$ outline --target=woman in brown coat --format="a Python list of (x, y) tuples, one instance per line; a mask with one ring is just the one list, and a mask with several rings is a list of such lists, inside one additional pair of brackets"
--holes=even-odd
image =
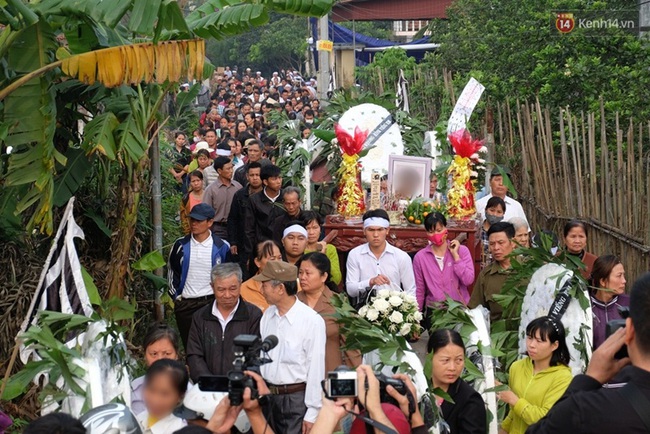
[(302, 291), (297, 294), (298, 299), (309, 306), (322, 316), (326, 325), (326, 351), (325, 366), (327, 372), (332, 371), (339, 366), (344, 365), (355, 367), (361, 365), (361, 354), (356, 351), (343, 351), (341, 348), (343, 344), (343, 338), (339, 332), (339, 327), (332, 315), (336, 312), (330, 300), (334, 295), (331, 289), (336, 287), (330, 279), (331, 264), (328, 258), (325, 254), (318, 252), (312, 252), (303, 256), (300, 262), (299, 275), (300, 286)]
[(587, 238), (587, 230), (586, 226), (583, 222), (576, 220), (571, 220), (564, 227), (563, 234), (567, 253), (577, 257), (584, 263), (586, 268), (582, 270), (581, 274), (588, 282), (590, 279), (593, 266), (597, 256), (587, 251), (586, 252)]

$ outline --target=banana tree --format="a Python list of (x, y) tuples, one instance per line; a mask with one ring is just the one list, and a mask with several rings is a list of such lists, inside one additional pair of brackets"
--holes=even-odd
[[(111, 264), (108, 281), (109, 295), (123, 296), (129, 269), (129, 258), (142, 186), (146, 185), (147, 151), (160, 95), (179, 79), (201, 79), (206, 73), (204, 66), (204, 40), (195, 38), (225, 38), (268, 22), (270, 11), (309, 16), (322, 16), (330, 10), (333, 0), (209, 0), (185, 17), (175, 0), (47, 0), (31, 3), (19, 0), (0, 0), (0, 136), (0, 155), (13, 148), (8, 160), (0, 158), (0, 203), (17, 203), (15, 212), (29, 214), (27, 229), (37, 228), (49, 235), (53, 230), (52, 210), (57, 192), (58, 202), (67, 200), (61, 196), (73, 194), (83, 180), (82, 172), (89, 159), (95, 157), (118, 162), (122, 168), (118, 201), (118, 215), (111, 241)], [(61, 120), (57, 111), (58, 86), (72, 78), (88, 86), (83, 92), (97, 91), (100, 87), (119, 87), (119, 92), (105, 95), (122, 96), (123, 117), (104, 109), (105, 102), (97, 97), (83, 138), (72, 128), (63, 140), (55, 138)], [(156, 90), (151, 86), (137, 87), (141, 83), (152, 83), (163, 87)]]
[[(159, 108), (169, 88), (152, 84), (145, 86), (138, 84), (136, 92), (130, 88), (117, 89), (112, 97), (106, 100), (106, 110), (88, 123), (86, 127), (82, 146), (88, 154), (98, 153), (113, 161), (119, 159), (123, 169), (119, 178), (117, 220), (112, 234), (109, 273), (107, 277), (108, 296), (123, 297), (125, 288), (125, 278), (129, 274), (130, 254), (136, 229), (141, 196), (147, 189), (147, 172), (149, 165), (147, 152), (162, 123), (158, 119)], [(125, 98), (128, 102), (128, 106), (124, 107)]]
[[(84, 83), (91, 84), (96, 80), (107, 86), (145, 82), (177, 81), (180, 77), (178, 71), (186, 72), (189, 79), (201, 79), (203, 75), (204, 42), (200, 40), (159, 42), (161, 38), (169, 39), (190, 38), (195, 35), (189, 30), (176, 1), (122, 0), (115, 1), (91, 0), (80, 3), (70, 0), (46, 0), (42, 2), (25, 4), (22, 0), (0, 0), (3, 13), (0, 23), (5, 26), (0, 35), (0, 130), (6, 130), (3, 139), (3, 147), (12, 147), (12, 152), (5, 166), (0, 168), (5, 195), (20, 196), (16, 212), (21, 213), (29, 210), (28, 230), (35, 227), (48, 234), (53, 231), (52, 210), (56, 175), (66, 171), (68, 161), (64, 154), (67, 149), (66, 143), (56, 147), (54, 137), (57, 124), (57, 100), (56, 85), (67, 75), (80, 78)], [(130, 34), (151, 42), (147, 44), (130, 44)]]

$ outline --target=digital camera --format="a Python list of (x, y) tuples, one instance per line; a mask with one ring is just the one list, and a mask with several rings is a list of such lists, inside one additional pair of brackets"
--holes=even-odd
[[(327, 379), (323, 381), (323, 388), (328, 399), (350, 397), (356, 397), (363, 392), (365, 386), (359, 387), (357, 376), (357, 372), (352, 370), (345, 366), (341, 366), (335, 370), (327, 373)], [(411, 394), (406, 385), (402, 380), (388, 377), (382, 373), (374, 373), (379, 382), (380, 401), (383, 403), (388, 403), (399, 407), (399, 403), (391, 396), (387, 393), (387, 386), (391, 386), (398, 392), (408, 398), (411, 413), (415, 412), (415, 397)]]
[(376, 376), (379, 381), (380, 389), (380, 402), (391, 404), (399, 407), (399, 403), (387, 392), (387, 386), (392, 386), (395, 390), (409, 399), (409, 406), (413, 410), (410, 412), (415, 412), (415, 400), (414, 398), (403, 381), (398, 379), (388, 377), (382, 373), (376, 374)]
[(327, 397), (331, 398), (356, 397), (358, 393), (357, 373), (348, 369), (341, 369), (341, 367), (336, 370), (328, 373), (327, 378), (324, 382), (324, 390)]
[[(619, 306), (618, 310), (622, 318), (609, 321), (606, 325), (606, 337), (610, 336), (614, 333), (620, 328), (625, 328), (626, 320), (629, 316), (629, 307)], [(625, 345), (614, 355), (615, 359), (619, 360), (628, 357), (627, 345)]]

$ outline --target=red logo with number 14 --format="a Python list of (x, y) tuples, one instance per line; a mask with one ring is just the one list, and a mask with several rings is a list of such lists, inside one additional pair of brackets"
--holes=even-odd
[(572, 13), (557, 13), (556, 20), (555, 24), (558, 31), (562, 33), (570, 33), (574, 29), (575, 23), (574, 18)]

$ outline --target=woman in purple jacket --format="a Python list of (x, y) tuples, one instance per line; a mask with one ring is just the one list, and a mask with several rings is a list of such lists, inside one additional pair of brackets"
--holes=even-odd
[(629, 297), (625, 292), (626, 281), (624, 268), (619, 258), (613, 255), (604, 255), (597, 258), (593, 265), (591, 277), (592, 292), (591, 293), (591, 300), (593, 315), (593, 348), (594, 350), (602, 344), (606, 338), (606, 325), (609, 321), (622, 318), (618, 308), (621, 307), (629, 307)]
[(465, 304), (469, 301), (470, 295), (467, 287), (474, 282), (474, 266), (469, 249), (461, 244), (456, 240), (448, 241), (447, 221), (442, 214), (436, 212), (428, 215), (425, 219), (424, 223), (430, 245), (421, 250), (415, 255), (413, 263), (416, 286), (416, 296), (420, 310), (424, 312), (427, 307), (435, 303), (443, 301), (448, 297)]

